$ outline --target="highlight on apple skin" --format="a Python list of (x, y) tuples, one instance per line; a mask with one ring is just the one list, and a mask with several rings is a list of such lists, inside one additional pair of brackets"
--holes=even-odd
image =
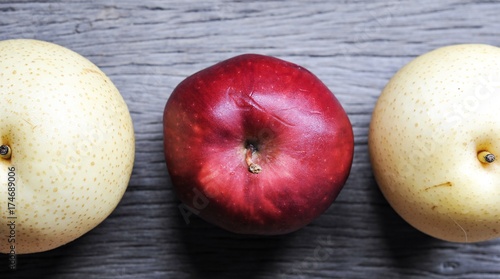
[(348, 178), (353, 158), (353, 130), (347, 115), (341, 105), (329, 89), (312, 73), (300, 66), (272, 57), (254, 54), (244, 54), (221, 62), (198, 72), (182, 81), (171, 94), (164, 111), (164, 149), (168, 170), (176, 193), (187, 208), (205, 220), (232, 232), (244, 234), (272, 235), (289, 233), (303, 227), (319, 216), (332, 204)]
[(374, 175), (380, 189), (390, 204), (400, 216), (417, 229), (433, 237), (452, 242), (478, 242), (500, 237), (500, 162), (494, 159), (500, 154), (500, 118), (498, 112), (500, 105), (500, 48), (481, 44), (464, 44), (441, 47), (420, 56), (407, 64), (394, 75), (382, 91), (374, 110), (369, 132), (369, 149)]
[(0, 40), (0, 222), (0, 253), (23, 254), (47, 251), (68, 243), (83, 235), (98, 225), (115, 209), (127, 188), (134, 162), (135, 139), (131, 116), (124, 100), (109, 78), (95, 65), (80, 55), (64, 47), (44, 41), (24, 39)]

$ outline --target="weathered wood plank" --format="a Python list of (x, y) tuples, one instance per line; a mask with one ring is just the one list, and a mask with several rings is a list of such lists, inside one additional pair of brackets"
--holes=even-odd
[[(384, 85), (397, 69), (416, 56), (439, 46), (456, 43), (477, 42), (500, 45), (500, 2), (455, 0), (439, 1), (275, 1), (161, 1), (157, 0), (129, 1), (11, 1), (0, 2), (0, 39), (24, 37), (51, 41), (68, 47), (87, 57), (103, 69), (117, 85), (129, 105), (136, 129), (137, 145), (136, 163), (129, 188), (118, 208), (104, 223), (75, 242), (50, 252), (18, 257), (18, 269), (15, 274), (7, 271), (7, 258), (0, 257), (0, 278), (30, 278), (31, 274), (53, 278), (346, 278), (496, 278), (500, 275), (500, 241), (491, 241), (479, 244), (452, 244), (432, 239), (416, 231), (399, 218), (386, 203), (372, 178), (367, 151), (367, 135), (371, 112)], [(342, 102), (353, 124), (355, 135), (355, 158), (350, 179), (338, 199), (327, 212), (307, 227), (293, 234), (277, 237), (234, 236), (193, 217), (187, 225), (178, 210), (179, 203), (172, 192), (162, 153), (162, 112), (169, 94), (183, 78), (218, 61), (246, 52), (272, 55), (300, 64), (318, 75)]]

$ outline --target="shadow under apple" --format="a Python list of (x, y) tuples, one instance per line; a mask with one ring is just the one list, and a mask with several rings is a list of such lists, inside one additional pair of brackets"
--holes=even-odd
[(182, 245), (178, 253), (186, 254), (186, 261), (188, 264), (186, 271), (195, 278), (233, 278), (248, 279), (261, 277), (266, 271), (272, 270), (271, 263), (276, 261), (275, 259), (284, 253), (284, 249), (293, 237), (293, 233), (279, 236), (262, 236), (240, 235), (229, 232), (210, 224), (196, 216), (192, 216), (188, 225), (182, 217), (179, 218), (179, 224), (182, 229), (177, 231), (181, 234), (177, 236), (181, 241)]

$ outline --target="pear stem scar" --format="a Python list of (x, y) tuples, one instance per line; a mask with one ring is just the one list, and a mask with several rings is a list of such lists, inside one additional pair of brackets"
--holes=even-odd
[(9, 159), (11, 156), (11, 148), (7, 145), (1, 145), (0, 148), (0, 158), (7, 159)]
[(480, 151), (477, 156), (478, 156), (478, 160), (482, 163), (489, 163), (487, 164), (494, 162), (496, 158), (495, 155), (487, 151)]
[(260, 173), (262, 170), (262, 168), (257, 164), (253, 162), (252, 158), (253, 154), (256, 150), (256, 148), (252, 145), (254, 144), (249, 144), (245, 147), (247, 148), (245, 159), (245, 161), (248, 167), (248, 169), (251, 173), (256, 174)]

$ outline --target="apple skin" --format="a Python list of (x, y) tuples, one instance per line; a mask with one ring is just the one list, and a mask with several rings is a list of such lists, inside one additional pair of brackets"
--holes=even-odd
[[(353, 154), (353, 134), (350, 122), (342, 106), (325, 85), (314, 75), (300, 66), (272, 57), (254, 54), (244, 54), (224, 61), (198, 72), (182, 81), (171, 94), (164, 111), (164, 149), (168, 170), (176, 192), (181, 201), (204, 219), (229, 231), (242, 234), (273, 235), (289, 233), (306, 225), (325, 211), (339, 194), (349, 175)], [(260, 173), (249, 172), (248, 156), (263, 169)]]
[[(0, 145), (10, 146), (11, 157), (0, 157), (0, 253), (26, 254), (47, 251), (73, 241), (98, 225), (113, 211), (121, 199), (128, 185), (133, 166), (135, 144), (132, 120), (127, 106), (119, 92), (108, 77), (94, 64), (80, 55), (62, 46), (38, 40), (17, 39), (0, 41)], [(15, 191), (10, 191), (7, 184), (14, 178)], [(15, 193), (12, 205), (8, 206), (10, 193)], [(8, 226), (12, 220), (16, 226)]]
[(500, 48), (478, 44), (464, 44), (439, 48), (418, 57), (399, 70), (388, 83), (381, 94), (374, 110), (369, 133), (369, 150), (375, 178), (384, 196), (399, 215), (417, 229), (436, 238), (452, 242), (476, 242), (500, 237), (500, 163), (498, 159), (491, 163), (481, 162), (477, 154), (484, 150), (500, 157), (500, 118), (498, 112), (500, 105)]

